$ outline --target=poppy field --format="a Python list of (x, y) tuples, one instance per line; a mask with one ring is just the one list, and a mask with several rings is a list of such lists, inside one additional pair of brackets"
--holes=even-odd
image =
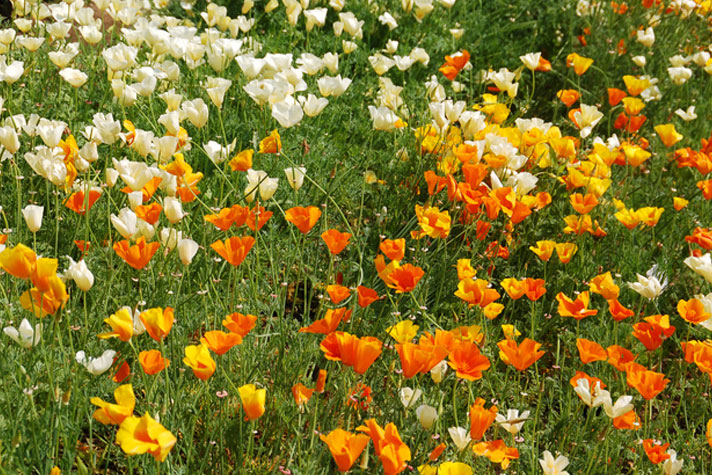
[(712, 106), (712, 2), (708, 0), (549, 1), (541, 0), (179, 0), (12, 0), (12, 13), (0, 26), (0, 343), (0, 469), (4, 473), (228, 473), (297, 475), (338, 473), (464, 475), (489, 473), (552, 474), (702, 474), (712, 472)]

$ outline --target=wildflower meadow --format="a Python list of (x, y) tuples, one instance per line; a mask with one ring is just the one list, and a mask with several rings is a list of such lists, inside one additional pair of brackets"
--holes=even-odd
[(332, 474), (701, 474), (712, 473), (712, 1), (706, 0), (69, 0), (14, 0), (0, 3), (0, 368), (0, 472), (9, 473)]

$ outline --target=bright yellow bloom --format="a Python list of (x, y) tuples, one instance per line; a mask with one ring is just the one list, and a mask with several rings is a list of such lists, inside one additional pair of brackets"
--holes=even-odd
[(101, 334), (100, 333), (99, 338), (106, 338), (117, 337), (122, 341), (129, 341), (133, 335), (133, 316), (130, 307), (123, 307), (103, 321), (112, 327), (113, 332)]
[(254, 384), (246, 384), (237, 389), (238, 390), (246, 416), (246, 420), (253, 420), (263, 416), (265, 409), (266, 389), (257, 389)]
[(662, 124), (654, 127), (654, 129), (660, 138), (663, 143), (666, 147), (671, 147), (681, 140), (683, 139), (683, 135), (677, 132), (675, 128), (674, 124)]
[(420, 326), (414, 324), (411, 320), (403, 320), (393, 326), (387, 328), (386, 331), (394, 340), (401, 344), (407, 343), (412, 341), (415, 337)]
[(116, 436), (116, 443), (119, 444), (124, 452), (129, 455), (143, 454), (148, 452), (158, 461), (163, 462), (172, 448), (175, 444), (177, 440), (175, 436), (147, 413), (142, 418), (131, 416), (124, 420), (119, 429)]
[(216, 363), (211, 356), (209, 348), (205, 343), (200, 345), (190, 345), (185, 348), (185, 357), (182, 361), (192, 369), (196, 377), (204, 381), (210, 378), (216, 370)]
[(103, 424), (110, 424), (119, 425), (127, 418), (132, 416), (135, 405), (135, 398), (131, 383), (117, 387), (114, 391), (114, 397), (117, 403), (115, 404), (108, 403), (97, 397), (91, 398), (90, 403), (100, 407), (93, 414), (94, 419)]

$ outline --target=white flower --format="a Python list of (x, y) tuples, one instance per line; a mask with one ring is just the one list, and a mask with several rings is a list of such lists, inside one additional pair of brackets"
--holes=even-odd
[(203, 145), (205, 152), (210, 160), (217, 165), (221, 163), (227, 159), (230, 155), (234, 149), (236, 142), (236, 138), (233, 142), (224, 147), (218, 143), (212, 140), (207, 143)]
[(678, 109), (674, 112), (683, 120), (687, 122), (693, 121), (698, 117), (695, 112), (696, 106), (692, 105), (687, 108), (687, 110)]
[(672, 449), (668, 449), (667, 453), (671, 457), (664, 461), (663, 466), (663, 471), (665, 475), (676, 475), (680, 472), (683, 465), (684, 461), (683, 459), (678, 459), (677, 456), (676, 451)]
[(299, 123), (302, 119), (304, 115), (303, 111), (298, 102), (297, 102), (290, 96), (288, 96), (282, 101), (272, 104), (272, 117), (278, 121), (282, 127), (289, 128)]
[(37, 125), (36, 130), (47, 147), (54, 148), (59, 144), (62, 135), (67, 125), (65, 122), (46, 119), (42, 117)]
[(589, 381), (585, 378), (581, 378), (577, 380), (577, 384), (574, 390), (584, 403), (591, 408), (597, 407), (603, 404), (606, 400), (606, 399), (610, 401), (610, 395), (608, 391), (601, 389), (600, 382), (597, 382), (593, 389), (590, 388)]
[(95, 113), (92, 122), (98, 131), (101, 137), (102, 143), (109, 145), (113, 144), (118, 139), (121, 132), (121, 123), (117, 120), (114, 119), (112, 114)]
[(427, 430), (431, 428), (433, 424), (437, 421), (438, 417), (438, 413), (435, 407), (424, 404), (418, 407), (415, 412), (418, 419), (422, 427)]
[(23, 319), (21, 323), (17, 329), (11, 326), (8, 326), (3, 329), (4, 333), (24, 348), (30, 348), (37, 345), (41, 338), (42, 328), (42, 324), (36, 324), (34, 330), (27, 319)]
[(204, 86), (208, 95), (215, 106), (221, 108), (223, 103), (225, 94), (232, 83), (230, 80), (222, 78), (212, 77), (208, 77)]
[(396, 122), (400, 119), (392, 110), (387, 107), (380, 107), (368, 106), (369, 111), (373, 124), (373, 128), (376, 130), (388, 131), (396, 128)]
[(699, 257), (691, 256), (685, 259), (684, 263), (696, 273), (704, 278), (708, 282), (712, 283), (712, 256), (709, 252)]
[(388, 12), (384, 12), (383, 14), (378, 17), (379, 22), (384, 25), (388, 27), (390, 31), (391, 31), (398, 27), (398, 24), (394, 17)]
[(545, 475), (568, 475), (570, 474), (563, 469), (568, 466), (569, 462), (568, 458), (560, 454), (555, 460), (551, 453), (548, 450), (543, 452), (543, 459), (540, 459), (539, 462)]
[(369, 62), (376, 73), (379, 76), (384, 74), (395, 65), (395, 61), (392, 59), (379, 53), (375, 55), (368, 57)]
[(302, 187), (306, 172), (307, 171), (305, 167), (291, 167), (284, 170), (288, 182), (291, 188), (297, 191)]
[(531, 411), (523, 411), (520, 416), (518, 409), (508, 409), (506, 417), (502, 414), (498, 413), (495, 418), (496, 422), (500, 424), (503, 429), (512, 434), (517, 434), (521, 430)]
[(337, 53), (327, 52), (329, 53), (325, 53), (322, 59), (324, 63), (324, 67), (332, 74), (337, 74), (339, 66), (339, 57)]
[(171, 228), (165, 228), (165, 227), (161, 229), (159, 237), (162, 245), (168, 249), (172, 251), (177, 245), (180, 240), (182, 240), (182, 232)]
[(575, 112), (574, 115), (576, 122), (580, 129), (580, 137), (585, 138), (591, 134), (592, 130), (602, 118), (603, 114), (595, 106), (591, 106), (581, 103), (580, 110)]
[(541, 56), (540, 51), (535, 53), (529, 53), (525, 55), (518, 57), (522, 62), (530, 71), (534, 71), (538, 66)]
[(635, 407), (631, 403), (633, 397), (628, 395), (624, 395), (619, 397), (613, 405), (610, 399), (604, 401), (603, 406), (605, 411), (609, 418), (614, 419), (623, 415), (631, 411)]
[(644, 67), (646, 65), (647, 61), (645, 56), (639, 55), (637, 56), (633, 56), (631, 59), (634, 63), (635, 64), (640, 67)]
[(451, 427), (447, 430), (459, 452), (463, 451), (468, 446), (471, 441), (470, 431), (468, 429), (460, 427)]
[(652, 27), (649, 27), (645, 30), (638, 30), (636, 33), (636, 37), (637, 41), (647, 47), (651, 47), (655, 40), (655, 36), (654, 31)]
[(175, 224), (181, 220), (185, 215), (182, 208), (182, 204), (180, 200), (173, 197), (165, 197), (163, 201), (164, 213), (171, 224)]
[(43, 215), (44, 207), (35, 205), (28, 205), (22, 209), (22, 213), (25, 221), (28, 227), (31, 232), (36, 233), (41, 228)]
[[(655, 265), (646, 273), (646, 277), (636, 274), (638, 281), (634, 283), (628, 283), (629, 288), (635, 291), (645, 298), (653, 299), (659, 296), (668, 284), (667, 278), (665, 278), (664, 274), (657, 272), (657, 265)], [(687, 260), (685, 262), (687, 265)]]
[(264, 202), (268, 200), (275, 194), (277, 188), (279, 179), (275, 178), (269, 178), (265, 171), (249, 169), (247, 172), (247, 176), (248, 184), (245, 191), (245, 199), (251, 203), (254, 199), (258, 190), (261, 198)]
[(319, 78), (317, 82), (320, 93), (323, 97), (327, 97), (332, 96), (337, 97), (343, 94), (352, 82), (352, 80), (348, 78), (342, 78), (340, 74), (335, 77), (325, 77)]
[(116, 353), (114, 350), (107, 350), (98, 358), (87, 357), (84, 351), (77, 352), (76, 357), (76, 361), (83, 366), (93, 375), (100, 375), (108, 370), (113, 363), (113, 359)]
[(88, 268), (84, 259), (80, 260), (79, 262), (75, 262), (69, 255), (70, 265), (64, 274), (66, 277), (71, 278), (82, 291), (87, 292), (93, 286), (94, 280), (94, 276)]
[(88, 76), (83, 72), (77, 69), (71, 68), (64, 68), (59, 73), (62, 78), (73, 87), (77, 88), (82, 86), (87, 82)]
[(180, 259), (183, 265), (187, 266), (191, 263), (199, 248), (199, 245), (195, 241), (185, 238), (187, 239), (181, 239), (177, 244), (178, 251)]
[(306, 10), (305, 9), (303, 13), (306, 20), (306, 30), (311, 31), (315, 25), (316, 26), (323, 27), (325, 23), (327, 12), (327, 8), (315, 8), (317, 9)]
[(420, 389), (413, 390), (412, 388), (408, 387), (404, 387), (399, 390), (399, 396), (403, 406), (407, 409), (413, 406), (416, 401), (421, 397), (422, 393)]
[(9, 125), (0, 128), (0, 143), (9, 153), (13, 154), (19, 150), (20, 146), (19, 138), (17, 132), (13, 126)]
[(310, 117), (314, 117), (320, 114), (323, 110), (329, 103), (328, 99), (324, 98), (318, 98), (313, 94), (309, 93), (307, 97), (301, 96), (298, 97), (298, 100), (302, 107), (304, 114)]
[(135, 213), (128, 208), (122, 208), (119, 212), (118, 216), (116, 216), (112, 213), (110, 217), (111, 222), (115, 229), (121, 234), (124, 239), (131, 239), (134, 235), (138, 234), (138, 219)]
[(447, 371), (448, 367), (447, 363), (444, 361), (442, 361), (436, 365), (430, 370), (430, 374), (433, 381), (437, 384), (441, 382), (445, 375)]
[(686, 67), (671, 67), (667, 69), (668, 73), (671, 79), (675, 85), (681, 85), (683, 84), (692, 77), (692, 70)]
[(191, 101), (186, 101), (182, 103), (181, 108), (191, 123), (197, 128), (202, 128), (207, 123), (209, 115), (208, 107), (201, 98), (197, 98)]

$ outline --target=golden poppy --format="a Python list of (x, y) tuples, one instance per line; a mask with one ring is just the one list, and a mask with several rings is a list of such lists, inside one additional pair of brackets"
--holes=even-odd
[(500, 350), (499, 356), (506, 364), (514, 366), (518, 371), (524, 371), (544, 355), (545, 351), (538, 351), (542, 344), (528, 338), (525, 338), (519, 345), (513, 340), (504, 339), (497, 344)]
[(326, 443), (340, 472), (347, 472), (359, 457), (370, 440), (368, 436), (364, 434), (353, 434), (339, 428), (332, 431), (328, 435), (320, 434), (320, 439)]
[(161, 245), (158, 242), (146, 243), (145, 237), (141, 236), (137, 240), (135, 245), (130, 245), (129, 240), (122, 240), (117, 242), (112, 246), (117, 255), (123, 259), (128, 264), (135, 269), (140, 270), (146, 266)]
[(185, 348), (185, 356), (183, 360), (184, 364), (192, 369), (195, 376), (204, 381), (210, 378), (214, 373), (216, 369), (216, 362), (211, 358), (209, 347), (205, 344), (201, 343), (201, 345), (190, 345)]
[(133, 316), (130, 307), (122, 307), (108, 318), (103, 321), (112, 327), (113, 332), (99, 335), (99, 338), (106, 338), (117, 337), (122, 341), (129, 341), (133, 335), (134, 331), (133, 320)]
[(156, 308), (152, 308), (140, 313), (139, 317), (150, 336), (156, 341), (160, 341), (167, 336), (171, 329), (174, 322), (174, 310), (170, 307), (162, 308), (158, 307)]
[(158, 373), (169, 366), (170, 362), (171, 361), (163, 357), (160, 351), (156, 350), (150, 350), (148, 351), (141, 351), (139, 354), (139, 362), (144, 372), (148, 375), (154, 375)]
[(319, 219), (322, 213), (320, 209), (314, 206), (302, 207), (297, 206), (289, 209), (285, 212), (285, 219), (295, 225), (301, 233), (306, 234), (312, 229)]
[(278, 154), (281, 150), (282, 146), (280, 134), (278, 132), (275, 128), (269, 135), (261, 140), (259, 144), (259, 153), (266, 154)]
[(22, 279), (28, 279), (31, 275), (37, 259), (35, 252), (28, 247), (22, 244), (18, 244), (12, 248), (5, 248), (0, 254), (0, 266), (4, 271), (13, 276)]
[(241, 400), (243, 409), (246, 415), (245, 420), (254, 420), (262, 416), (265, 411), (266, 389), (257, 389), (254, 384), (246, 384), (237, 389)]
[(92, 397), (90, 402), (99, 407), (93, 414), (94, 419), (103, 424), (107, 424), (120, 425), (124, 420), (132, 415), (135, 407), (135, 398), (131, 383), (117, 387), (114, 391), (114, 397), (117, 404), (108, 403), (97, 397)]
[(343, 233), (335, 229), (329, 229), (321, 234), (321, 238), (325, 243), (331, 254), (336, 255), (340, 254), (343, 250), (348, 244), (351, 237), (351, 233)]
[(123, 451), (129, 455), (143, 454), (149, 452), (158, 462), (163, 462), (174, 445), (177, 441), (175, 436), (147, 413), (142, 418), (131, 416), (125, 419), (120, 426), (116, 436), (116, 443), (120, 445)]
[(239, 266), (243, 261), (255, 243), (255, 239), (251, 236), (246, 236), (242, 237), (234, 236), (223, 241), (217, 240), (209, 246), (218, 253), (221, 257), (234, 266)]
[(210, 350), (219, 355), (223, 354), (233, 347), (242, 343), (242, 336), (236, 333), (226, 333), (219, 330), (206, 332), (200, 340), (201, 343), (207, 345)]

